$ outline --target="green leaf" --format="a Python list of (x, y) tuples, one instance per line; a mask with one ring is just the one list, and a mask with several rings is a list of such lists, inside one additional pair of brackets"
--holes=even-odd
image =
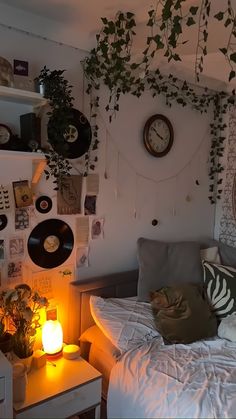
[(233, 52), (230, 56), (230, 61), (234, 61), (232, 62), (236, 63), (236, 51), (234, 54)]
[(190, 16), (187, 20), (186, 24), (187, 26), (191, 26), (197, 23), (196, 22), (192, 17), (191, 17)]
[(228, 27), (233, 21), (229, 18), (227, 19), (226, 20), (224, 24), (225, 27)]
[(172, 15), (171, 8), (173, 4), (173, 0), (166, 0), (162, 11), (162, 20), (165, 21), (171, 18)]
[(213, 16), (218, 20), (219, 21), (223, 20), (224, 16), (224, 13), (220, 11), (220, 12)]
[(192, 15), (196, 15), (198, 10), (198, 6), (192, 6), (192, 8), (191, 6), (189, 10)]
[(103, 18), (103, 16), (101, 19), (104, 25), (106, 25), (108, 22), (107, 18)]
[(232, 70), (229, 75), (229, 81), (231, 81), (236, 75), (235, 71)]
[(225, 48), (219, 48), (219, 49), (225, 56), (227, 53), (227, 49)]

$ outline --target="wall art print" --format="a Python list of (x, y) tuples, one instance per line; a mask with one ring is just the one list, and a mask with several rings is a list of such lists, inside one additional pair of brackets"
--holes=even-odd
[(219, 235), (219, 240), (231, 246), (236, 247), (236, 109), (232, 104), (229, 109), (228, 137), (228, 151), (227, 155), (225, 176), (226, 176), (223, 196), (222, 209), (222, 215), (220, 220)]
[(13, 182), (13, 188), (15, 200), (15, 204), (16, 208), (27, 207), (33, 204), (32, 193), (28, 180), (22, 180), (24, 181), (19, 181)]

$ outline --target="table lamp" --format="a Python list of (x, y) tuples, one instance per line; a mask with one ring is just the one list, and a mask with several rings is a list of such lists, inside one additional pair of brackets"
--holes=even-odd
[(60, 353), (62, 349), (63, 343), (63, 334), (62, 327), (59, 321), (57, 320), (49, 320), (44, 323), (42, 330), (42, 340), (43, 348), (44, 352), (48, 355), (55, 355)]

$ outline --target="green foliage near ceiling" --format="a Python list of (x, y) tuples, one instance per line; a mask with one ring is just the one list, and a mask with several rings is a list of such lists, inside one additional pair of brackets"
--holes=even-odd
[[(145, 48), (140, 59), (135, 62), (132, 52), (133, 41), (136, 34), (136, 23), (134, 14), (130, 12), (118, 12), (113, 20), (101, 18), (103, 26), (100, 32), (96, 36), (97, 44), (95, 48), (91, 50), (89, 56), (82, 62), (84, 73), (88, 81), (87, 93), (90, 94), (91, 112), (93, 120), (94, 132), (96, 136), (98, 127), (96, 121), (99, 104), (99, 90), (102, 83), (108, 87), (110, 93), (106, 109), (109, 113), (109, 121), (119, 109), (119, 100), (122, 94), (131, 94), (139, 98), (145, 91), (149, 90), (153, 97), (160, 95), (164, 96), (168, 106), (175, 102), (184, 107), (189, 106), (202, 113), (213, 109), (213, 119), (211, 125), (211, 134), (212, 138), (209, 162), (209, 200), (213, 205), (222, 195), (222, 173), (224, 169), (220, 161), (224, 150), (226, 124), (224, 122), (224, 116), (227, 112), (228, 106), (235, 103), (235, 90), (231, 94), (206, 89), (202, 89), (200, 94), (197, 85), (204, 68), (204, 59), (207, 54), (209, 21), (212, 19), (221, 23), (223, 29), (227, 30), (228, 40), (226, 45), (219, 46), (220, 53), (224, 55), (229, 66), (229, 81), (235, 78), (236, 53), (234, 49), (236, 38), (236, 16), (230, 0), (225, 0), (225, 7), (212, 16), (212, 5), (215, 0), (202, 0), (189, 6), (187, 0), (158, 0), (155, 7), (148, 11), (147, 22), (150, 32), (145, 42)], [(185, 32), (197, 24), (197, 43), (195, 65), (196, 85), (190, 84), (170, 74), (166, 76), (161, 73), (158, 68), (153, 68), (155, 59), (160, 53), (169, 61), (181, 61), (180, 47), (187, 43)]]

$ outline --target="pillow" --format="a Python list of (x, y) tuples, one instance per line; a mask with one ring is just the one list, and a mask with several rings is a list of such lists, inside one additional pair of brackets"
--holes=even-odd
[(122, 353), (156, 337), (159, 335), (155, 327), (152, 311), (150, 303), (139, 302), (133, 298), (104, 298), (96, 296), (90, 296), (90, 310), (96, 324), (97, 324), (104, 334), (120, 351)]
[(84, 332), (83, 332), (79, 339), (81, 343), (82, 342), (88, 342), (92, 344), (96, 344), (96, 346), (102, 349), (106, 348), (109, 352), (111, 352), (113, 356), (118, 357), (120, 356), (120, 352), (112, 343), (103, 333), (100, 328), (96, 325), (90, 327)]
[(203, 261), (204, 278), (204, 282), (206, 286), (207, 295), (210, 302), (214, 310), (217, 317), (221, 319), (236, 311), (236, 269), (227, 266), (215, 264), (211, 263), (207, 261)]
[(236, 248), (227, 245), (227, 244), (220, 242), (219, 243), (219, 251), (221, 259), (222, 264), (226, 266), (230, 266), (234, 268), (236, 268)]
[(234, 313), (223, 319), (222, 320), (218, 328), (218, 336), (221, 338), (227, 339), (233, 342), (236, 342), (236, 312), (234, 312)]
[(176, 282), (189, 283), (200, 283), (202, 280), (202, 269), (200, 255), (200, 245), (196, 242), (179, 242), (167, 243), (143, 238), (139, 238), (137, 243), (138, 249), (139, 274), (138, 285), (138, 301), (150, 301), (150, 291), (153, 291)]
[(117, 347), (115, 347), (112, 343), (103, 333), (100, 328), (96, 325), (90, 327), (84, 332), (83, 332), (79, 339), (80, 343), (80, 344), (87, 343), (94, 344), (100, 349), (107, 353), (116, 359), (118, 359), (121, 353), (120, 352)]
[(155, 322), (157, 329), (165, 340), (170, 343), (190, 343), (205, 338), (215, 336), (217, 332), (217, 320), (209, 305), (202, 286), (197, 284), (184, 284), (182, 285), (162, 288), (162, 289), (151, 293), (151, 301)]
[(220, 264), (221, 262), (220, 256), (218, 251), (218, 247), (216, 246), (212, 247), (211, 247), (204, 249), (200, 250), (201, 259), (204, 260), (215, 263)]

